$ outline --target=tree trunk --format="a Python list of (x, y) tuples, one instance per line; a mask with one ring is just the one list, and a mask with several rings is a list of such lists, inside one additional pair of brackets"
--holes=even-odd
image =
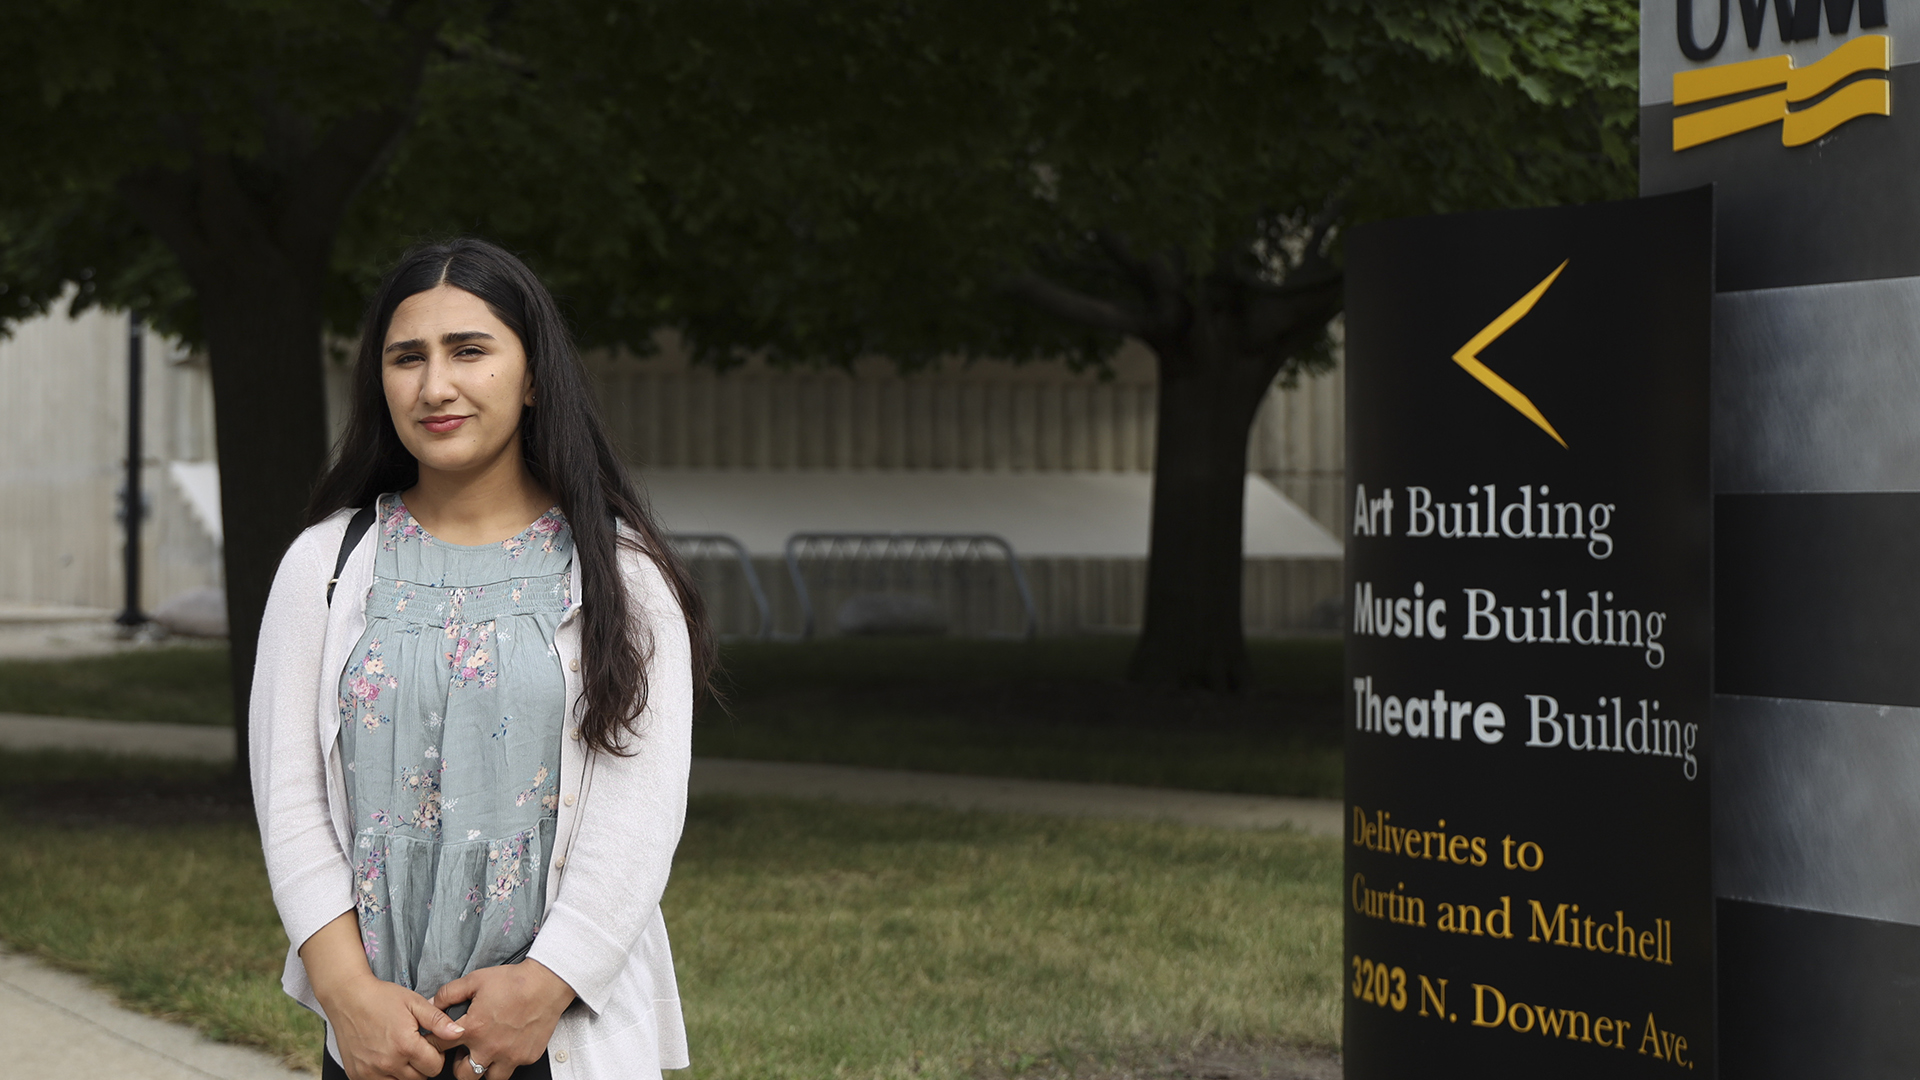
[(214, 393), (238, 777), (248, 776), (248, 706), (262, 614), (279, 561), (300, 527), (306, 502), (326, 459), (325, 393), (322, 368), (323, 294), (337, 229), (354, 195), (390, 161), (412, 115), (427, 52), (438, 31), (436, 24), (414, 27), (392, 58), (404, 90), (390, 106), (354, 113), (318, 133), (277, 106), (267, 109), (275, 153), (244, 160), (193, 147), (185, 170), (152, 169), (122, 178), (117, 189), (137, 218), (173, 252), (196, 295), (209, 354)]
[(1247, 685), (1248, 669), (1242, 614), (1242, 569), (1246, 457), (1250, 427), (1278, 365), (1232, 356), (1224, 346), (1203, 340), (1149, 341), (1158, 359), (1159, 378), (1155, 464), (1145, 611), (1142, 632), (1128, 667), (1128, 679), (1236, 694)]
[(140, 219), (173, 250), (196, 294), (213, 382), (238, 775), (248, 771), (248, 705), (261, 616), (278, 562), (299, 529), (305, 503), (326, 457), (325, 394), (321, 364), (322, 294), (337, 218), (347, 192), (333, 189), (299, 197), (261, 197), (236, 181), (238, 170), (226, 159), (205, 155), (186, 173), (153, 172), (122, 182), (121, 192)]
[[(223, 551), (239, 770), (246, 771), (248, 703), (261, 618), (278, 561), (297, 533), (311, 488), (325, 462), (326, 446), (319, 282), (294, 272), (224, 273), (214, 282), (196, 281), (213, 380), (224, 539)], [(221, 257), (226, 266), (259, 268), (258, 254), (234, 251)]]
[(1252, 422), (1276, 376), (1314, 344), (1340, 306), (1341, 280), (1323, 264), (1330, 215), (1310, 232), (1305, 257), (1290, 266), (1289, 283), (1278, 286), (1231, 271), (1202, 281), (1187, 280), (1176, 268), (1183, 258), (1139, 259), (1116, 236), (1098, 235), (1101, 250), (1137, 291), (1127, 302), (1103, 299), (1030, 272), (1013, 276), (1005, 286), (1010, 294), (1071, 322), (1140, 339), (1155, 353), (1158, 371), (1157, 433), (1143, 629), (1126, 671), (1129, 680), (1230, 693), (1243, 691), (1249, 678), (1242, 612), (1242, 568), (1247, 446)]

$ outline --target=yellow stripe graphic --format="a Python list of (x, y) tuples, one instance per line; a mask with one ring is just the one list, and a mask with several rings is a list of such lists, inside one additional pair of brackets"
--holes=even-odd
[(1477, 380), (1541, 428), (1564, 448), (1568, 445), (1528, 397), (1487, 367), (1476, 355), (1530, 312), (1540, 298), (1565, 268), (1569, 260), (1564, 260), (1553, 272), (1473, 337), (1452, 355), (1452, 359)]
[(1806, 67), (1792, 70), (1788, 79), (1788, 100), (1797, 102), (1815, 97), (1848, 76), (1867, 70), (1888, 71), (1890, 58), (1889, 39), (1886, 35), (1868, 35), (1844, 43), (1825, 57)]
[(1673, 104), (1677, 106), (1693, 104), (1724, 96), (1787, 83), (1792, 73), (1791, 60), (1786, 54), (1698, 69), (1677, 72), (1673, 78)]
[(1848, 120), (1867, 115), (1890, 115), (1890, 83), (1883, 79), (1868, 79), (1845, 86), (1824, 100), (1806, 109), (1790, 113), (1785, 117), (1782, 132), (1783, 145), (1798, 146), (1817, 140)]
[(1783, 120), (1788, 114), (1787, 92), (1777, 92), (1694, 113), (1676, 117), (1673, 122), (1673, 149), (1679, 151)]
[(1865, 115), (1890, 115), (1890, 86), (1884, 79), (1866, 80), (1842, 88), (1826, 100), (1799, 112), (1790, 112), (1789, 103), (1815, 98), (1843, 80), (1860, 72), (1890, 69), (1890, 39), (1885, 35), (1865, 35), (1842, 44), (1821, 60), (1796, 69), (1788, 56), (1777, 56), (1675, 73), (1673, 82), (1676, 107), (1785, 84), (1779, 91), (1676, 117), (1673, 124), (1673, 147), (1676, 152), (1782, 120), (1782, 145), (1795, 146), (1814, 141), (1849, 120)]

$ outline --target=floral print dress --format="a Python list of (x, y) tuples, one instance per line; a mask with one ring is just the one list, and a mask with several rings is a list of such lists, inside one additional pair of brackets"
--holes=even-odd
[(472, 970), (519, 960), (532, 945), (543, 909), (548, 861), (555, 833), (565, 688), (553, 637), (570, 604), (571, 532), (557, 507), (506, 542), (474, 546), (447, 544), (426, 533), (396, 494), (381, 497), (374, 577), (366, 602), (367, 627), (339, 681), (340, 750), (354, 830), (355, 897), (362, 942), (375, 975), (426, 994)]

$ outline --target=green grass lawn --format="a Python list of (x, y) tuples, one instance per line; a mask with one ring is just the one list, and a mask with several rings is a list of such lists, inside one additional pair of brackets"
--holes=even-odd
[[(1209, 1041), (1336, 1046), (1341, 994), (1338, 843), (1288, 834), (767, 800), (704, 799), (694, 802), (665, 903), (693, 1049), (692, 1078), (956, 1077), (1003, 1073), (1027, 1063), (1109, 1061)], [(138, 1007), (312, 1065), (321, 1031), (276, 985), (286, 944), (268, 898), (256, 837), (241, 807), (217, 811), (222, 774), (208, 767), (46, 753), (0, 755), (0, 941), (92, 976)]]
[(0, 661), (0, 712), (121, 720), (217, 725), (232, 724), (229, 654), (224, 647), (204, 645), (175, 645), (73, 659)]
[[(1021, 642), (950, 639), (829, 639), (800, 643), (731, 642), (724, 649), (726, 708), (706, 708), (695, 728), (695, 752), (701, 755), (1335, 798), (1341, 793), (1340, 707), (1341, 644), (1333, 638), (1257, 639), (1249, 642), (1253, 685), (1236, 699), (1132, 685), (1122, 679), (1131, 638), (1090, 636)], [(67, 661), (0, 661), (0, 711), (115, 719), (231, 723), (225, 652), (186, 646)]]

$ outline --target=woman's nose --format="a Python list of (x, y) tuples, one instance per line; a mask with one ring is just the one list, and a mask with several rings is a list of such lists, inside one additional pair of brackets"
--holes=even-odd
[(421, 401), (435, 405), (452, 399), (458, 395), (452, 378), (453, 366), (449, 359), (430, 355), (423, 364), (421, 391)]

